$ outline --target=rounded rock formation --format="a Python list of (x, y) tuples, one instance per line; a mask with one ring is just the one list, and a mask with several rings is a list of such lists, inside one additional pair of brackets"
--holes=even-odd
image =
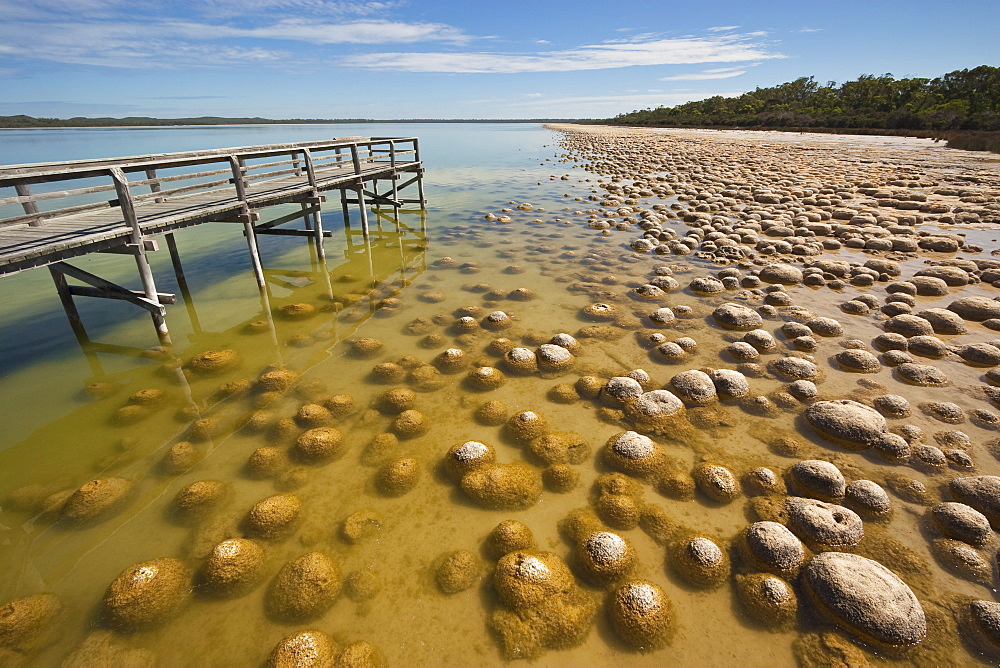
[(797, 497), (789, 497), (785, 503), (791, 529), (806, 541), (823, 546), (832, 547), (857, 545), (864, 536), (863, 522), (857, 514), (845, 507), (812, 499)]
[(542, 489), (541, 479), (534, 469), (521, 463), (509, 464), (492, 463), (481, 466), (463, 476), (461, 480), (461, 487), (470, 498), (480, 506), (495, 509), (523, 509), (535, 505), (540, 498)]
[(251, 540), (239, 538), (232, 538), (224, 541), (215, 546), (201, 569), (201, 579), (212, 594), (227, 596), (237, 596), (247, 592), (260, 582), (264, 573), (264, 550), (259, 544)]
[(163, 624), (176, 614), (188, 600), (191, 588), (191, 574), (181, 560), (170, 558), (161, 558), (132, 565), (123, 571), (109, 586), (102, 601), (104, 619), (111, 628), (126, 633), (149, 629)]
[(870, 642), (891, 646), (905, 646), (919, 643), (927, 633), (926, 620), (922, 606), (908, 586), (888, 568), (877, 562), (855, 554), (832, 552), (826, 552), (812, 559), (804, 569), (803, 584), (819, 608), (831, 616), (838, 625)]
[(111, 477), (97, 479), (89, 481), (73, 492), (63, 506), (61, 512), (61, 518), (72, 525), (83, 526), (95, 524), (111, 516), (124, 505), (132, 488), (132, 483), (124, 478)]
[(278, 573), (271, 585), (266, 598), (266, 608), (269, 615), (282, 622), (304, 622), (318, 618), (331, 607), (341, 592), (342, 584), (341, 570), (338, 564), (328, 556), (319, 552), (310, 552), (285, 564)]
[(414, 458), (402, 458), (388, 464), (380, 469), (375, 475), (375, 484), (381, 494), (390, 497), (398, 497), (404, 495), (413, 489), (420, 480), (420, 467), (418, 461)]
[(314, 630), (306, 630), (287, 636), (278, 642), (270, 654), (267, 664), (267, 668), (323, 668), (334, 665), (338, 647), (334, 641), (322, 631)]
[(809, 424), (821, 435), (828, 439), (855, 449), (862, 449), (875, 443), (885, 434), (887, 425), (885, 418), (873, 409), (851, 400), (832, 400), (813, 403), (805, 410), (805, 417)]
[(633, 649), (641, 651), (647, 651), (660, 648), (669, 643), (673, 632), (673, 611), (672, 606), (663, 589), (654, 583), (644, 580), (634, 580), (625, 583), (616, 588), (609, 597), (607, 605), (608, 616), (612, 627), (620, 640)]
[(439, 590), (445, 594), (454, 594), (465, 590), (473, 586), (479, 578), (482, 570), (482, 566), (478, 558), (471, 552), (467, 550), (458, 550), (445, 555), (435, 574), (435, 579)]

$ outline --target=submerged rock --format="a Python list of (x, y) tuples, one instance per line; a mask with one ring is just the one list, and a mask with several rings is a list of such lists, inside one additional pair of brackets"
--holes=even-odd
[(831, 401), (820, 401), (810, 405), (805, 412), (805, 418), (810, 425), (823, 436), (836, 442), (857, 448), (864, 448), (873, 444), (881, 438), (886, 431), (887, 425), (885, 418), (873, 409), (851, 400), (833, 400)]
[(267, 668), (318, 668), (333, 666), (338, 647), (334, 641), (322, 631), (314, 630), (306, 630), (284, 637), (273, 649), (267, 663)]
[(111, 584), (105, 593), (102, 603), (104, 619), (111, 628), (126, 633), (149, 629), (163, 624), (175, 615), (188, 600), (191, 589), (191, 574), (181, 560), (170, 558), (161, 558), (135, 564), (124, 570)]
[(287, 622), (305, 622), (319, 617), (331, 607), (341, 592), (342, 584), (341, 570), (338, 564), (328, 556), (319, 552), (310, 552), (285, 564), (272, 583), (266, 598), (266, 607), (269, 615), (280, 621)]
[(804, 569), (803, 584), (821, 610), (829, 614), (838, 625), (870, 642), (882, 645), (899, 646), (912, 645), (920, 642), (926, 634), (927, 627), (923, 608), (909, 587), (896, 575), (880, 563), (855, 554), (835, 552), (826, 552), (812, 559)]
[(663, 589), (654, 583), (644, 580), (634, 580), (617, 587), (608, 598), (607, 611), (611, 625), (619, 639), (634, 650), (646, 651), (661, 648), (670, 642), (674, 629), (674, 615), (671, 603)]

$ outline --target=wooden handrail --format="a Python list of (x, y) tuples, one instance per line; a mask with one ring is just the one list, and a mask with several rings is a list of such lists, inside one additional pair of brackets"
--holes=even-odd
[[(393, 169), (410, 162), (418, 150), (415, 138), (359, 138), (246, 147), (237, 149), (220, 149), (94, 160), (0, 166), (0, 186), (13, 188), (17, 195), (0, 198), (0, 206), (21, 205), (25, 214), (0, 218), (0, 229), (26, 224), (37, 227), (47, 220), (103, 209), (132, 206), (131, 215), (136, 216), (135, 206), (153, 201), (159, 204), (172, 200), (216, 192), (224, 199), (226, 190), (245, 206), (267, 190), (269, 181), (281, 182), (280, 190), (293, 186), (286, 177), (293, 175), (301, 179), (301, 185), (316, 192), (332, 183), (362, 175), (369, 166), (384, 165)], [(87, 178), (102, 179), (100, 185), (54, 190), (32, 191), (31, 185), (72, 181)], [(79, 197), (107, 192), (109, 198), (40, 211), (38, 203)], [(191, 168), (198, 166), (210, 167), (165, 175), (164, 170)], [(135, 191), (136, 186), (148, 188), (148, 193)], [(130, 173), (138, 178), (129, 180)]]

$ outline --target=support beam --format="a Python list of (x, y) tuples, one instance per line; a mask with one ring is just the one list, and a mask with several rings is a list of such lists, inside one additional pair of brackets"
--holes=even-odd
[(184, 300), (186, 309), (194, 332), (200, 334), (202, 330), (193, 301), (180, 258), (180, 257), (173, 232), (165, 235), (172, 264), (179, 289)]
[(169, 333), (165, 319), (165, 311), (159, 303), (154, 279), (151, 267), (146, 256), (143, 234), (138, 219), (129, 186), (128, 179), (120, 167), (115, 166), (108, 170), (113, 181), (124, 220), (131, 229), (131, 240), (136, 249), (135, 258), (146, 299), (156, 306), (156, 310), (148, 309), (162, 345), (167, 346), (171, 345)]

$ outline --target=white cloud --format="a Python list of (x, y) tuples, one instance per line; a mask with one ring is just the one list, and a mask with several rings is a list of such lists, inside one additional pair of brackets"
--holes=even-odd
[(747, 70), (737, 70), (728, 72), (714, 73), (706, 72), (685, 74), (658, 78), (659, 81), (685, 81), (706, 80), (723, 79), (736, 77), (745, 74)]
[(742, 26), (736, 25), (730, 26), (716, 26), (705, 29), (710, 32), (718, 32), (729, 31), (737, 29)]
[(804, 33), (809, 33), (818, 32), (824, 30), (821, 28), (810, 28), (806, 27), (801, 29), (795, 32)]
[(638, 40), (581, 46), (574, 49), (522, 54), (478, 52), (395, 52), (366, 54), (344, 57), (341, 62), (350, 66), (369, 69), (414, 72), (492, 73), (552, 72), (608, 69), (644, 65), (692, 64), (716, 62), (738, 62), (786, 57), (781, 54), (769, 52), (764, 45), (739, 35)]
[(183, 37), (202, 39), (225, 38), (243, 38), (300, 41), (322, 44), (349, 43), (362, 44), (387, 43), (409, 43), (427, 41), (465, 43), (473, 38), (452, 26), (436, 23), (411, 23), (384, 21), (357, 21), (338, 23), (326, 23), (297, 18), (281, 20), (274, 24), (252, 28), (243, 28), (188, 22), (168, 22), (164, 27)]

